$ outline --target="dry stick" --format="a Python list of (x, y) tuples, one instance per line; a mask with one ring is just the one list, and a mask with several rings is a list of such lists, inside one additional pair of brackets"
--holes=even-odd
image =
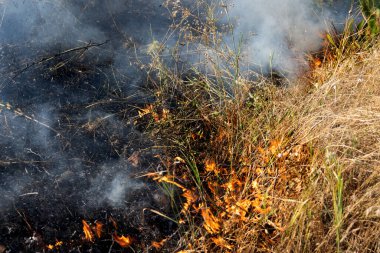
[(25, 114), (19, 110), (12, 110), (12, 108), (10, 104), (5, 104), (1, 102), (0, 103), (0, 107), (4, 107), (4, 108), (9, 110), (16, 114), (17, 116), (21, 116), (38, 124), (45, 127), (54, 132), (59, 136), (61, 136), (61, 134), (56, 130), (45, 123), (42, 122), (30, 116)]
[(16, 211), (26, 224), (31, 232), (35, 231), (27, 220), (27, 219), (24, 212), (23, 211), (21, 215), (21, 213), (14, 205), (14, 208)]
[(82, 51), (81, 54), (83, 54), (83, 53), (91, 48), (95, 47), (99, 47), (109, 42), (109, 40), (107, 40), (101, 43), (91, 43), (91, 42), (84, 46), (72, 48), (56, 54), (52, 56), (49, 57), (45, 57), (38, 61), (33, 62), (17, 72), (13, 78), (13, 79), (30, 68), (36, 65), (38, 65), (52, 60), (60, 56), (74, 52), (78, 51)]
[(36, 192), (29, 192), (31, 193), (27, 193), (19, 195), (19, 197), (27, 196), (32, 195), (37, 195), (40, 193)]

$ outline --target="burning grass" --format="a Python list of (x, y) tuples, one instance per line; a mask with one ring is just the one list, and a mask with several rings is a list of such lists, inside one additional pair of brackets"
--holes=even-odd
[[(166, 166), (166, 173), (155, 178), (159, 182), (164, 182), (180, 189), (182, 201), (181, 209), (173, 198), (173, 205), (180, 209), (180, 237), (176, 252), (378, 252), (380, 248), (377, 236), (380, 231), (379, 219), (380, 139), (380, 95), (377, 83), (380, 73), (380, 44), (371, 39), (371, 43), (342, 50), (348, 44), (340, 45), (341, 55), (328, 51), (331, 57), (311, 63), (314, 67), (305, 78), (294, 81), (286, 87), (279, 87), (263, 77), (251, 82), (242, 78), (228, 79), (230, 90), (220, 83), (220, 71), (215, 68), (215, 79), (200, 75), (195, 78), (183, 79), (169, 72), (164, 73), (171, 83), (162, 82), (155, 90), (157, 102), (142, 110), (140, 115), (154, 139), (165, 146), (166, 156), (160, 157)], [(164, 247), (166, 240), (156, 246)]]
[[(239, 52), (223, 47), (217, 25), (212, 17), (200, 18), (179, 6), (174, 18), (181, 16), (177, 29), (183, 29), (179, 44), (198, 41), (204, 50), (199, 69), (206, 70), (207, 75), (193, 67), (182, 75), (180, 62), (174, 69), (166, 67), (160, 56), (166, 50), (165, 46), (155, 40), (147, 49), (153, 63), (147, 65), (155, 99), (153, 104), (144, 105), (128, 119), (128, 123), (146, 131), (157, 144), (153, 149), (160, 149), (150, 161), (157, 171), (140, 171), (139, 177), (158, 182), (162, 191), (152, 187), (136, 188), (141, 194), (130, 199), (131, 208), (107, 209), (119, 214), (119, 224), (105, 211), (101, 215), (81, 217), (72, 235), (73, 239), (57, 238), (52, 232), (48, 244), (32, 228), (26, 215), (16, 209), (33, 234), (30, 240), (38, 242), (37, 248), (55, 251), (96, 249), (97, 243), (101, 250), (116, 251), (220, 252), (378, 252), (380, 248), (378, 240), (380, 204), (379, 200), (380, 96), (376, 81), (380, 73), (380, 45), (372, 35), (362, 35), (348, 23), (344, 34), (326, 34), (328, 49), (320, 56), (310, 56), (312, 69), (306, 74), (307, 78), (290, 81), (279, 77), (272, 69), (266, 77), (252, 72), (245, 76), (241, 73)], [(95, 137), (104, 129), (114, 125), (111, 117), (120, 113), (112, 110), (112, 114), (99, 114), (74, 129)], [(140, 164), (139, 151), (125, 153), (122, 139), (124, 131), (120, 135), (104, 137), (115, 156), (128, 156), (128, 165), (140, 170), (147, 164)], [(44, 126), (42, 122), (38, 121), (7, 103), (0, 102), (0, 108)], [(87, 109), (100, 105), (105, 106), (106, 99), (90, 101), (83, 107)], [(112, 175), (119, 175), (121, 168), (109, 166), (106, 170)], [(66, 68), (54, 74), (64, 79), (71, 72)], [(56, 183), (69, 176), (74, 172), (65, 171)], [(152, 203), (138, 205), (141, 198)], [(190, 21), (200, 26), (186, 26)], [(125, 123), (124, 119), (115, 123)], [(94, 161), (88, 167), (92, 169)]]

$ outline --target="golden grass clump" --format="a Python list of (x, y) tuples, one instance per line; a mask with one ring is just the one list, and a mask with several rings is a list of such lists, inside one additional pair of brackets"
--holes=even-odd
[(338, 64), (333, 63), (316, 70), (314, 74), (319, 80), (307, 94), (298, 94), (290, 98), (283, 99), (282, 106), (294, 115), (284, 130), (279, 124), (280, 131), (294, 131), (293, 142), (311, 146), (320, 154), (313, 157), (310, 167), (308, 188), (302, 194), (301, 203), (296, 209), (287, 233), (282, 235), (282, 240), (277, 249), (285, 248), (289, 251), (304, 252), (334, 252), (338, 251), (353, 252), (380, 252), (380, 245), (377, 236), (380, 231), (380, 148), (380, 92), (377, 81), (380, 76), (380, 67), (378, 63), (380, 59), (379, 43), (371, 49), (351, 55)]

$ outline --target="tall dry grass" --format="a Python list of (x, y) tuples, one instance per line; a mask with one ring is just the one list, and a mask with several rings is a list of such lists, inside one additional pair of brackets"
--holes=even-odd
[[(371, 49), (353, 54), (338, 64), (330, 64), (314, 71), (314, 85), (306, 95), (302, 93), (292, 97), (286, 96), (280, 103), (295, 115), (288, 127), (292, 128), (294, 132), (294, 142), (310, 145), (320, 153), (310, 165), (309, 180), (308, 186), (300, 199), (303, 205), (299, 205), (288, 230), (282, 237), (282, 242), (277, 249), (285, 248), (289, 251), (304, 252), (334, 252), (338, 251), (351, 252), (380, 252), (380, 246), (379, 241), (376, 235), (380, 233), (380, 165), (380, 93), (378, 82), (380, 75), (380, 51), (378, 43)], [(284, 131), (279, 124), (280, 131)]]
[[(208, 75), (192, 71), (190, 75), (178, 75), (178, 71), (166, 67), (156, 50), (152, 51), (153, 61), (150, 72), (156, 74), (156, 82), (152, 90), (157, 102), (141, 110), (140, 119), (136, 121), (147, 129), (163, 151), (161, 158), (165, 171), (153, 175), (154, 179), (163, 184), (179, 216), (169, 218), (179, 223), (179, 241), (169, 243), (171, 237), (155, 244), (161, 251), (176, 252), (380, 252), (380, 244), (377, 236), (380, 232), (380, 94), (378, 81), (380, 77), (380, 44), (371, 36), (368, 40), (348, 26), (341, 37), (329, 36), (334, 43), (333, 48), (327, 51), (324, 63), (320, 63), (298, 80), (293, 80), (285, 86), (275, 86), (272, 79), (260, 76), (253, 81), (242, 78), (239, 74), (237, 63), (223, 65), (211, 60), (207, 63)], [(196, 32), (201, 40), (208, 37), (208, 32), (216, 28), (211, 21)], [(223, 55), (223, 50), (215, 50), (218, 59), (235, 59), (230, 51)], [(221, 45), (208, 39), (209, 53)]]

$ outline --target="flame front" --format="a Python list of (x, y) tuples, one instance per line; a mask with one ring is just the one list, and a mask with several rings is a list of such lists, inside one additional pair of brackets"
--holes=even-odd
[(120, 236), (122, 237), (117, 236), (116, 232), (114, 235), (113, 233), (113, 238), (120, 246), (124, 248), (130, 246), (132, 243), (132, 238), (129, 236)]
[(83, 231), (85, 235), (85, 239), (92, 242), (93, 241), (93, 237), (94, 237), (89, 225), (85, 220), (82, 220), (83, 227)]

